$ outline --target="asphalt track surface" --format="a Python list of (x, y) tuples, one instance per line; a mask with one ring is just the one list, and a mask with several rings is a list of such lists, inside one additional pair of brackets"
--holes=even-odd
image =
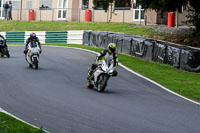
[(110, 78), (108, 85), (104, 93), (98, 93), (96, 89), (88, 89), (86, 86), (86, 82), (87, 70), (91, 65), (95, 59), (95, 54), (84, 51), (68, 48), (61, 48), (43, 47), (43, 52), (40, 58), (39, 68), (38, 70), (30, 69), (24, 59), (23, 50), (24, 47), (10, 46), (9, 49), (11, 54), (11, 58), (0, 58), (0, 107), (12, 114), (38, 127), (42, 126), (45, 129), (53, 133), (200, 133), (200, 109), (199, 105), (195, 104), (176, 96), (145, 80), (135, 75), (120, 67), (118, 69), (119, 75), (116, 77)]

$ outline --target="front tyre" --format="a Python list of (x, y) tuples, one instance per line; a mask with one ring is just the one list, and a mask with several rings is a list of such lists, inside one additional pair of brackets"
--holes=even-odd
[(35, 69), (38, 69), (38, 63), (35, 64)]
[(33, 59), (33, 62), (35, 69), (38, 69), (38, 60), (35, 56)]
[(98, 92), (103, 92), (104, 91), (107, 84), (107, 83), (109, 76), (104, 74), (102, 75), (100, 75), (98, 82)]
[(29, 67), (32, 68), (34, 66), (31, 64), (29, 64)]
[(10, 58), (10, 56), (9, 52), (5, 55), (9, 58)]

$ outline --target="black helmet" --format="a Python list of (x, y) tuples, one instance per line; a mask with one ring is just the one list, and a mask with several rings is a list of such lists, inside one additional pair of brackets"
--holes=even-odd
[(36, 35), (33, 31), (30, 35), (31, 38), (36, 38)]

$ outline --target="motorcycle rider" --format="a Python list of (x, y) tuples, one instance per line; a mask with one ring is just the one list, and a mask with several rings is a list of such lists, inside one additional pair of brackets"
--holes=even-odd
[(29, 39), (28, 37), (25, 44), (25, 48), (24, 53), (27, 54), (28, 50), (28, 44), (32, 41), (33, 41), (37, 42), (40, 49), (40, 53), (42, 53), (41, 44), (39, 40), (39, 39), (33, 31), (30, 35)]
[(0, 39), (3, 40), (4, 38), (0, 33)]
[(1, 43), (0, 41), (0, 46), (4, 48), (5, 47), (7, 47), (6, 42), (6, 41), (2, 35), (0, 33), (0, 39)]
[[(116, 68), (117, 67), (118, 63), (118, 60), (116, 52), (116, 44), (114, 43), (109, 43), (108, 47), (106, 48), (97, 56), (96, 61), (94, 64), (93, 63), (88, 73), (88, 77), (89, 79), (90, 80), (94, 71), (97, 67), (98, 65), (98, 61), (101, 60), (107, 60), (108, 58), (114, 61), (114, 66), (112, 66)], [(113, 71), (113, 75), (111, 76), (117, 76), (118, 73), (117, 73), (116, 69)]]

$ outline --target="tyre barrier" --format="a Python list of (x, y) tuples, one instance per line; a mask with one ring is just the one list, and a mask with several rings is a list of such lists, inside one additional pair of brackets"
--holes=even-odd
[(117, 47), (117, 52), (120, 53), (142, 58), (148, 61), (152, 61), (171, 65), (176, 68), (186, 71), (193, 72), (200, 72), (200, 49), (182, 45), (172, 43), (159, 40), (157, 40), (150, 38), (146, 38), (139, 36), (128, 34), (110, 32), (100, 31), (84, 31), (83, 36), (83, 45), (93, 46), (101, 48), (106, 48), (109, 43), (116, 43)]

